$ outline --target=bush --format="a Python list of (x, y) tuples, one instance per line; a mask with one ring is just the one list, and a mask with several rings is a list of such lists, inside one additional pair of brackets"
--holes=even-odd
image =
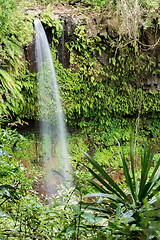
[(160, 189), (159, 185), (160, 175), (160, 170), (158, 170), (160, 165), (160, 157), (153, 168), (152, 165), (152, 161), (155, 154), (150, 152), (152, 147), (150, 143), (148, 151), (145, 143), (143, 154), (141, 155), (140, 170), (136, 171), (134, 153), (134, 146), (132, 140), (130, 143), (130, 153), (129, 162), (125, 159), (123, 151), (120, 146), (120, 152), (119, 156), (123, 166), (123, 170), (125, 178), (125, 184), (123, 188), (119, 186), (97, 162), (87, 154), (83, 153), (87, 158), (94, 168), (93, 171), (90, 167), (86, 166), (89, 171), (97, 181), (89, 180), (90, 184), (96, 188), (98, 192), (84, 196), (87, 197), (95, 197), (102, 198), (97, 200), (98, 205), (93, 204), (87, 209), (93, 209), (100, 215), (108, 219), (108, 228), (112, 234), (112, 239), (119, 239), (123, 237), (123, 239), (159, 239), (158, 223), (160, 219), (160, 214), (159, 210), (160, 204), (159, 193)]

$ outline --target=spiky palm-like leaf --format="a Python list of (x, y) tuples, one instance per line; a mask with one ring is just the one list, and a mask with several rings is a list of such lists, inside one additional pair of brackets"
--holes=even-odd
[[(99, 183), (92, 180), (89, 182), (101, 193), (105, 193), (111, 196), (107, 198), (113, 201), (113, 197), (111, 195), (118, 197), (118, 201), (121, 201), (122, 204), (126, 203), (131, 204), (136, 208), (139, 206), (143, 206), (145, 199), (150, 200), (160, 189), (158, 185), (160, 178), (160, 171), (158, 171), (160, 164), (160, 158), (157, 162), (154, 168), (152, 173), (150, 175), (151, 164), (155, 153), (151, 153), (151, 144), (148, 146), (148, 151), (145, 143), (143, 155), (141, 157), (140, 182), (136, 177), (134, 158), (134, 148), (132, 140), (130, 143), (130, 153), (131, 169), (131, 173), (130, 173), (127, 161), (119, 143), (120, 151), (119, 155), (123, 165), (123, 169), (126, 182), (129, 192), (127, 195), (125, 190), (120, 187), (108, 174), (94, 159), (87, 154), (88, 153), (83, 152), (86, 157), (95, 169), (93, 170), (87, 166), (88, 170)], [(132, 197), (130, 199), (129, 195)]]

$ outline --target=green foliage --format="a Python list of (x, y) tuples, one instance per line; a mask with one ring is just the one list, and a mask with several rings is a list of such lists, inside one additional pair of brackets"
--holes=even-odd
[[(143, 54), (127, 37), (116, 37), (114, 38), (101, 36), (89, 37), (85, 25), (77, 26), (74, 33), (75, 39), (66, 43), (67, 48), (70, 52), (70, 69), (63, 69), (55, 58), (58, 53), (55, 47), (59, 44), (62, 30), (62, 25), (60, 20), (54, 20), (52, 13), (53, 9), (51, 3), (45, 7), (41, 14), (41, 19), (46, 28), (52, 26), (53, 38), (52, 51), (54, 55), (59, 83), (63, 100), (64, 110), (66, 114), (68, 123), (75, 127), (80, 127), (88, 130), (90, 129), (94, 130), (95, 121), (98, 126), (106, 128), (106, 119), (111, 118), (137, 117), (137, 109), (140, 102), (141, 91), (137, 86), (141, 88), (144, 78), (149, 75), (155, 70), (152, 65), (152, 61)], [(0, 99), (1, 103), (1, 117), (6, 117), (11, 113), (10, 117), (19, 115), (20, 118), (34, 118), (36, 97), (35, 80), (34, 76), (27, 71), (23, 65), (22, 55), (23, 53), (22, 48), (31, 38), (33, 27), (31, 23), (34, 16), (28, 16), (21, 12), (19, 2), (11, 1), (2, 1), (2, 16), (3, 23), (1, 26), (2, 59), (1, 82)], [(146, 117), (149, 113), (153, 118), (159, 114), (158, 102), (159, 98), (159, 92), (142, 91), (142, 117)], [(86, 1), (86, 4), (100, 5), (112, 7), (117, 4), (112, 1), (90, 1), (90, 3)], [(156, 3), (150, 3), (146, 0), (141, 3), (143, 8), (147, 6), (148, 10), (157, 7)], [(100, 60), (104, 54), (106, 62)], [(25, 0), (24, 6), (31, 6)], [(131, 1), (129, 4), (134, 5)]]
[(140, 4), (141, 2), (143, 8), (145, 9), (146, 13), (147, 16), (146, 16), (144, 24), (144, 28), (146, 29), (151, 27), (151, 28), (155, 29), (154, 21), (157, 21), (158, 19), (158, 24), (157, 28), (160, 24), (159, 15), (158, 10), (159, 12), (159, 1), (157, 0), (153, 1), (149, 0), (144, 0), (146, 1), (140, 1)]
[(54, 8), (49, 4), (46, 8), (42, 13), (41, 16), (41, 21), (46, 25), (46, 29), (47, 27), (51, 27), (52, 28), (53, 38), (53, 40), (52, 38), (53, 43), (57, 43), (60, 41), (58, 41), (61, 36), (62, 30), (62, 26), (61, 21), (60, 19), (56, 20), (52, 14), (52, 11), (54, 11)]
[[(52, 209), (47, 205), (43, 205), (38, 198), (34, 196), (35, 194), (32, 188), (34, 180), (34, 185), (37, 180), (33, 175), (37, 176), (37, 172), (32, 167), (32, 173), (30, 176), (30, 169), (25, 169), (21, 163), (22, 160), (24, 165), (27, 165), (27, 152), (24, 148), (24, 142), (30, 143), (14, 130), (14, 131), (7, 129), (5, 130), (1, 129), (0, 134), (0, 175), (0, 228), (1, 230), (0, 237), (5, 238), (17, 239), (21, 238), (26, 239), (32, 239), (36, 237), (38, 239), (52, 239), (53, 236), (55, 236), (59, 225), (57, 221), (62, 221), (62, 217), (64, 214), (60, 207), (57, 209), (59, 205), (55, 202), (54, 206)], [(28, 157), (32, 155), (31, 149), (28, 153)], [(21, 146), (24, 150), (19, 151)], [(25, 177), (29, 175), (29, 178)], [(54, 227), (54, 233), (52, 232)]]
[[(76, 204), (77, 199), (79, 196), (75, 194), (75, 188), (69, 190), (63, 189), (59, 192), (57, 196), (54, 196), (51, 206), (46, 202), (44, 204), (36, 197), (32, 187), (37, 181), (35, 177), (36, 172), (32, 167), (32, 172), (33, 176), (29, 174), (29, 178), (25, 177), (30, 173), (30, 169), (24, 169), (17, 161), (24, 161), (24, 164), (27, 164), (27, 152), (24, 148), (24, 143), (21, 145), (21, 140), (29, 142), (15, 131), (7, 130), (1, 130), (1, 145), (3, 145), (3, 151), (0, 151), (0, 166), (1, 164), (0, 179), (3, 185), (0, 185), (0, 228), (1, 230), (0, 237), (4, 238), (17, 239), (21, 238), (24, 239), (34, 239), (32, 238), (41, 239), (71, 239), (75, 234), (80, 235), (85, 238), (85, 234), (89, 235), (90, 233), (86, 231), (79, 234), (77, 231), (78, 225), (75, 221), (79, 215), (80, 211)], [(84, 214), (84, 210), (82, 218), (84, 221), (93, 222), (93, 214)], [(17, 152), (13, 152), (18, 149), (19, 143), (22, 147), (22, 150)], [(13, 153), (14, 157), (8, 155), (7, 151)], [(28, 156), (32, 154), (32, 150), (28, 151)], [(12, 146), (12, 151), (11, 151), (10, 146)], [(32, 180), (33, 177), (34, 183)]]
[(24, 168), (17, 162), (16, 164), (11, 154), (12, 153), (18, 150), (19, 148), (17, 145), (23, 140), (22, 136), (17, 133), (16, 131), (6, 130), (0, 130), (0, 184), (0, 205), (1, 211), (0, 218), (4, 219), (5, 217), (9, 217), (8, 212), (5, 207), (6, 203), (6, 202), (10, 202), (11, 204), (16, 201), (20, 200), (22, 195), (22, 191), (23, 191), (28, 188), (29, 181), (26, 181), (25, 175), (25, 171)]
[[(70, 150), (75, 156), (78, 155), (75, 159), (77, 163), (75, 171), (75, 188), (67, 189), (61, 189), (57, 196), (53, 196), (53, 201), (51, 207), (47, 203), (43, 204), (36, 196), (32, 187), (33, 183), (31, 177), (32, 176), (35, 185), (37, 180), (33, 177), (38, 174), (33, 167), (26, 171), (19, 162), (17, 165), (17, 160), (27, 164), (30, 155), (31, 160), (30, 164), (35, 163), (34, 156), (32, 161), (32, 156), (34, 145), (30, 148), (30, 143), (15, 131), (7, 130), (1, 130), (0, 134), (2, 151), (0, 152), (1, 156), (1, 172), (0, 177), (2, 181), (0, 188), (0, 218), (1, 238), (17, 239), (21, 237), (23, 239), (30, 239), (34, 238), (41, 239), (69, 239), (117, 239), (131, 239), (132, 236), (142, 239), (153, 236), (158, 238), (159, 234), (159, 228), (157, 220), (159, 215), (154, 210), (159, 208), (157, 204), (159, 201), (155, 194), (160, 189), (155, 186), (153, 190), (147, 197), (147, 192), (143, 191), (144, 201), (138, 202), (134, 201), (134, 196), (133, 191), (129, 192), (132, 187), (128, 188), (126, 184), (122, 188), (113, 181), (106, 175), (107, 179), (98, 177), (102, 185), (99, 192), (95, 194), (91, 186), (86, 183), (90, 179), (89, 172), (92, 172), (90, 166), (94, 164), (94, 173), (97, 168), (101, 174), (104, 170), (90, 157), (91, 162), (89, 166), (80, 154), (80, 148), (83, 148), (88, 141), (87, 136), (80, 137), (80, 135), (72, 136), (77, 142), (78, 147), (70, 145)], [(143, 182), (139, 185), (145, 187), (146, 191), (150, 191), (153, 186), (149, 186), (150, 182), (155, 183), (159, 181), (154, 178), (156, 170), (159, 165), (159, 156), (155, 161), (155, 167), (151, 167), (151, 173), (147, 174), (149, 170), (149, 166), (152, 156), (150, 155), (151, 145), (148, 150), (144, 148), (144, 156), (142, 153), (142, 161), (147, 167), (141, 169)], [(133, 169), (133, 149), (131, 145), (130, 159), (131, 161), (131, 172), (127, 171), (126, 159), (123, 157), (123, 150), (121, 154), (122, 158), (121, 161), (125, 167), (127, 183), (132, 184), (134, 189), (138, 186), (133, 182), (136, 180), (136, 173)], [(102, 182), (104, 180), (108, 180), (110, 188), (116, 193), (101, 193), (102, 187), (107, 191), (103, 185), (104, 182), (105, 187), (108, 181)], [(88, 174), (83, 175), (82, 168), (78, 169), (82, 160), (89, 168)], [(86, 146), (86, 151), (91, 150), (90, 146)], [(91, 197), (91, 202), (87, 202)], [(133, 205), (129, 203), (133, 200)], [(149, 195), (150, 199), (146, 199)], [(85, 198), (85, 202), (81, 201)], [(71, 143), (74, 140), (70, 139)], [(148, 180), (145, 176), (148, 175)], [(22, 150), (19, 150), (21, 146)], [(81, 158), (81, 161), (77, 159)], [(123, 192), (123, 195), (119, 194)]]
[[(107, 38), (103, 36), (89, 37), (84, 24), (76, 27), (74, 35), (76, 40), (67, 42), (66, 44), (70, 52), (70, 69), (63, 70), (61, 66), (56, 66), (61, 90), (64, 101), (64, 108), (67, 116), (67, 120), (70, 125), (79, 126), (82, 128), (88, 128), (86, 121), (96, 121), (99, 126), (105, 125), (106, 118), (113, 117), (136, 116), (138, 103), (140, 95), (140, 90), (135, 85), (136, 81), (140, 87), (144, 78), (153, 72), (152, 61), (148, 58), (145, 62), (146, 56), (128, 38), (123, 36), (112, 39), (107, 35)], [(33, 118), (35, 109), (36, 89), (35, 91), (34, 77), (27, 72), (23, 66), (24, 62), (22, 58), (23, 53), (22, 47), (30, 41), (33, 32), (32, 19), (35, 16), (26, 15), (21, 9), (21, 4), (17, 1), (8, 0), (10, 1), (2, 1), (1, 8), (2, 12), (1, 17), (1, 62), (2, 68), (0, 73), (1, 81), (0, 99), (1, 103), (0, 115), (4, 118), (6, 116), (14, 116)], [(53, 18), (52, 11), (54, 11), (51, 3), (55, 1), (44, 2), (46, 6), (41, 14), (41, 19), (46, 28), (51, 26), (53, 32), (54, 52), (61, 36), (62, 26), (61, 21)], [(146, 116), (152, 112), (153, 118), (159, 113), (158, 102), (159, 96), (159, 92), (153, 93), (147, 91), (143, 93), (142, 116)], [(138, 6), (140, 5), (146, 12), (145, 22), (144, 26), (154, 28), (154, 23), (157, 18), (158, 10), (158, 1), (138, 1)], [(98, 6), (102, 7), (118, 8), (120, 1), (86, 1), (82, 2), (87, 6)], [(135, 1), (129, 1), (127, 6), (129, 11), (131, 6), (135, 6)], [(107, 62), (105, 63), (100, 61), (103, 53)], [(24, 7), (30, 6), (31, 3), (24, 1)], [(154, 14), (152, 9), (156, 9)]]
[[(159, 92), (146, 91), (142, 90), (143, 81), (147, 76), (151, 74), (153, 70), (150, 57), (144, 62), (145, 57), (141, 51), (135, 53), (135, 49), (131, 46), (126, 45), (127, 39), (123, 38), (121, 41), (122, 45), (119, 49), (118, 45), (119, 39), (113, 40), (109, 38), (105, 39), (101, 37), (93, 37), (87, 38), (88, 33), (84, 25), (76, 27), (75, 32), (76, 40), (66, 43), (67, 46), (70, 52), (70, 69), (63, 69), (61, 65), (56, 60), (55, 63), (57, 72), (57, 76), (63, 102), (64, 109), (69, 125), (83, 129), (88, 132), (95, 131), (96, 126), (98, 131), (106, 130), (110, 124), (108, 119), (118, 118), (116, 119), (136, 118), (138, 113), (138, 109), (141, 108), (141, 117), (143, 118), (150, 114), (154, 119), (159, 113), (158, 101), (159, 97)], [(106, 55), (106, 64), (100, 61), (102, 53)]]
[[(135, 129), (135, 120), (140, 110), (139, 135), (158, 138), (160, 125), (157, 117), (159, 113), (159, 92), (142, 91), (142, 83), (144, 78), (155, 73), (156, 69), (152, 65), (152, 59), (146, 57), (130, 39), (119, 37), (112, 39), (104, 36), (88, 37), (88, 33), (84, 25), (76, 27), (74, 35), (75, 39), (65, 44), (70, 52), (70, 68), (65, 70), (56, 58), (58, 53), (56, 48), (59, 43), (62, 29), (61, 21), (56, 21), (51, 14), (52, 8), (50, 4), (42, 11), (41, 18), (45, 26), (52, 27), (53, 35), (53, 52), (62, 97), (64, 110), (66, 114), (68, 125), (72, 126), (74, 130), (81, 129), (83, 134), (74, 134), (69, 140), (69, 145), (74, 169), (76, 189), (71, 189), (64, 193), (60, 192), (60, 197), (55, 197), (51, 207), (40, 202), (32, 188), (31, 182), (35, 184), (42, 175), (36, 168), (41, 170), (41, 166), (31, 164), (41, 164), (40, 160), (36, 155), (34, 144), (23, 140), (22, 136), (13, 131), (7, 130), (0, 130), (0, 227), (1, 231), (0, 237), (4, 239), (87, 239), (123, 239), (153, 239), (160, 238), (158, 222), (159, 214), (155, 208), (159, 210), (159, 199), (156, 195), (160, 188), (156, 184), (159, 178), (155, 173), (159, 163), (159, 153), (154, 158), (154, 167), (150, 165), (152, 158), (150, 154), (151, 146), (148, 150), (144, 149), (141, 163), (147, 167), (141, 169), (141, 182), (139, 178), (139, 172), (135, 172), (133, 167), (134, 163), (133, 149), (131, 146), (130, 158), (132, 164), (129, 170), (126, 158), (128, 152), (129, 128)], [(31, 39), (33, 31), (32, 16), (27, 16), (22, 9), (23, 3), (11, 0), (7, 1), (1, 0), (0, 51), (1, 64), (0, 77), (0, 116), (3, 121), (10, 115), (15, 117), (19, 114), (19, 118), (34, 118), (36, 95), (35, 76), (28, 72), (27, 65), (23, 59), (23, 48)], [(83, 169), (79, 163), (87, 161), (83, 158), (80, 148), (90, 152), (99, 163), (109, 167), (113, 171), (121, 169), (123, 164), (126, 181), (122, 187), (111, 179), (108, 175), (104, 175), (108, 182), (94, 173), (94, 177), (101, 181), (102, 185), (109, 186), (113, 192), (103, 193), (103, 186), (96, 185), (101, 193), (93, 194), (93, 190), (86, 182), (93, 171), (89, 165), (90, 172)], [(144, 28), (151, 28), (156, 32), (159, 26), (158, 1), (146, 1), (139, 1), (145, 13)], [(83, 5), (90, 7), (116, 7), (120, 1), (83, 0)], [(121, 162), (118, 158), (118, 148), (115, 144), (115, 134), (125, 145), (121, 154)], [(93, 204), (82, 203), (82, 198), (89, 191)], [(40, 0), (41, 3), (46, 4), (55, 2), (51, 0), (46, 1)], [(133, 8), (135, 1), (129, 1), (128, 6)], [(32, 6), (31, 2), (25, 2), (26, 6)], [(99, 165), (92, 162), (95, 168)], [(104, 171), (98, 166), (100, 173)], [(148, 116), (154, 119), (148, 121)], [(23, 165), (27, 166), (28, 170), (24, 169)], [(139, 188), (136, 184), (139, 181)], [(105, 56), (105, 60), (101, 56)]]
[[(71, 134), (73, 135), (69, 135), (68, 140), (70, 156), (72, 157), (76, 164), (81, 162), (82, 161), (84, 157), (81, 151), (81, 149), (85, 149), (85, 151), (88, 151), (89, 149), (89, 143), (87, 137), (88, 136), (83, 135), (83, 136), (80, 134)], [(76, 167), (76, 166), (77, 165), (73, 166)]]
[[(87, 166), (86, 166), (89, 171), (97, 181), (90, 180), (89, 182), (99, 191), (94, 194), (90, 194), (84, 197), (98, 197), (103, 198), (99, 202), (101, 206), (97, 206), (93, 203), (91, 206), (93, 205), (96, 211), (100, 213), (104, 213), (103, 217), (107, 217), (111, 216), (111, 219), (108, 224), (109, 228), (113, 230), (115, 238), (112, 239), (120, 239), (115, 236), (120, 237), (124, 236), (126, 240), (133, 235), (136, 234), (137, 239), (145, 239), (142, 237), (148, 237), (150, 224), (155, 227), (153, 229), (153, 236), (157, 236), (156, 227), (159, 220), (159, 214), (155, 212), (159, 205), (159, 199), (156, 197), (159, 193), (159, 187), (160, 171), (158, 171), (160, 164), (160, 160), (159, 158), (155, 165), (151, 171), (151, 166), (154, 155), (154, 153), (151, 153), (151, 143), (149, 146), (147, 151), (146, 143), (144, 147), (144, 151), (141, 156), (140, 168), (140, 172), (136, 172), (134, 150), (134, 146), (131, 140), (130, 145), (130, 162), (128, 163), (120, 146), (120, 159), (122, 163), (123, 167), (123, 172), (125, 177), (125, 181), (127, 186), (123, 189), (116, 183), (100, 165), (87, 154), (85, 152), (84, 154), (87, 158), (94, 168), (94, 170)], [(148, 214), (146, 208), (150, 209)], [(146, 227), (147, 231), (143, 229)], [(114, 213), (115, 215), (113, 220)]]
[(23, 96), (23, 103), (19, 103), (17, 107), (16, 106), (13, 112), (13, 109), (11, 110), (14, 118), (23, 119), (35, 119), (37, 118), (36, 114), (37, 108), (37, 93), (36, 78), (36, 74), (34, 73), (30, 73), (28, 69), (25, 67), (27, 67), (27, 63), (26, 66), (22, 67), (19, 73), (19, 79), (22, 83), (22, 89), (21, 89)]
[(32, 36), (33, 30), (31, 19), (26, 16), (18, 4), (18, 1), (11, 1), (13, 0), (5, 1), (2, 0), (0, 8), (1, 13), (0, 32), (1, 30), (0, 41), (0, 56), (1, 60), (0, 83), (1, 88), (0, 93), (0, 100), (1, 104), (0, 111), (0, 116), (9, 115), (11, 112), (11, 115), (15, 114), (20, 105), (23, 105), (24, 99), (23, 95), (21, 91), (25, 86), (21, 80), (20, 82), (20, 72), (22, 72), (22, 68), (24, 67), (24, 63), (22, 47), (30, 41)]

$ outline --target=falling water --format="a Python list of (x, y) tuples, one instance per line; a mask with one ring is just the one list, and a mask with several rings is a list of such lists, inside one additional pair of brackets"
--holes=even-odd
[(40, 123), (40, 127), (42, 146), (43, 157), (45, 165), (46, 171), (46, 175), (48, 183), (50, 194), (54, 193), (58, 185), (62, 183), (69, 184), (71, 180), (70, 173), (71, 172), (69, 163), (67, 146), (65, 125), (64, 120), (59, 93), (58, 86), (56, 78), (55, 70), (52, 58), (51, 53), (47, 39), (44, 29), (39, 19), (35, 19), (35, 22), (34, 22), (36, 34), (35, 45), (36, 50), (35, 50), (37, 66), (38, 74), (38, 87), (39, 105)]

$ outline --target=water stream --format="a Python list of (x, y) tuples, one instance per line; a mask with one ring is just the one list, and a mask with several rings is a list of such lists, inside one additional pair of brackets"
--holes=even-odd
[(71, 175), (70, 177), (71, 170), (67, 146), (67, 136), (63, 113), (60, 99), (58, 87), (55, 70), (50, 49), (49, 46), (45, 31), (39, 19), (35, 19), (35, 22), (34, 22), (36, 34), (35, 41), (35, 51), (37, 67), (38, 75), (38, 98), (39, 106), (40, 128), (40, 132), (42, 147), (43, 160), (45, 164), (46, 174), (47, 181), (50, 194), (54, 193), (59, 185), (64, 183), (65, 184), (70, 185), (71, 181)]

